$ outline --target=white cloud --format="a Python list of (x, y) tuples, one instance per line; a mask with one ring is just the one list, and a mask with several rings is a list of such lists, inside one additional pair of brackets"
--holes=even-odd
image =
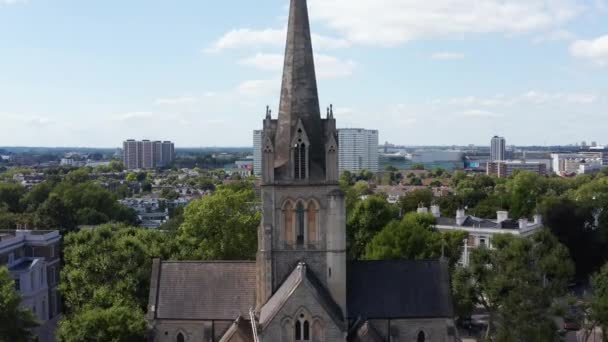
[(413, 40), (436, 37), (461, 37), (465, 34), (492, 33), (517, 34), (550, 30), (555, 28), (574, 18), (584, 10), (575, 0), (509, 0), (486, 0), (482, 1), (464, 0), (360, 0), (310, 0), (311, 18), (325, 22), (330, 27), (341, 33), (350, 41), (363, 44), (392, 46)]
[(591, 61), (600, 66), (608, 66), (608, 35), (604, 35), (594, 39), (588, 40), (579, 40), (574, 42), (570, 47), (570, 51), (573, 56), (590, 60)]
[(266, 97), (271, 95), (278, 91), (280, 82), (276, 80), (248, 80), (244, 81), (237, 86), (236, 93), (239, 95), (250, 97)]
[(564, 41), (572, 41), (577, 37), (574, 33), (567, 30), (556, 30), (541, 35), (535, 38), (534, 41), (536, 43), (553, 42)]
[(240, 60), (239, 64), (253, 67), (257, 69), (264, 70), (277, 71), (282, 69), (283, 63), (283, 55), (275, 54), (257, 53), (256, 55)]
[(8, 113), (0, 113), (0, 119), (4, 120), (9, 121), (23, 125), (27, 127), (42, 127), (56, 124), (56, 121), (47, 117), (44, 117), (36, 115), (28, 115)]
[(156, 100), (155, 103), (157, 105), (173, 105), (190, 104), (195, 103), (198, 101), (196, 98), (189, 96), (181, 96), (183, 97), (167, 98), (161, 98)]
[[(280, 29), (267, 29), (257, 30), (245, 28), (243, 29), (235, 29), (228, 32), (221, 37), (210, 46), (203, 51), (210, 53), (231, 49), (248, 48), (274, 47), (279, 48), (285, 45), (287, 28)], [(319, 50), (346, 48), (351, 44), (346, 40), (334, 38), (312, 33), (311, 36), (314, 48)]]
[[(317, 53), (315, 56), (315, 65), (317, 76), (321, 79), (332, 79), (351, 76), (356, 66), (355, 62), (351, 60), (342, 60), (336, 57)], [(259, 53), (255, 55), (241, 60), (239, 64), (253, 67), (260, 70), (275, 71), (280, 72), (283, 67), (283, 55), (277, 54), (271, 54)]]
[(434, 53), (431, 55), (431, 59), (438, 60), (455, 60), (464, 59), (465, 57), (466, 56), (462, 53), (454, 52), (436, 52), (438, 53)]
[(9, 5), (19, 3), (23, 3), (27, 1), (28, 0), (0, 0), (0, 5), (5, 4)]
[(459, 114), (462, 116), (468, 118), (475, 118), (479, 119), (484, 118), (493, 118), (502, 117), (502, 114), (500, 114), (485, 110), (467, 110)]
[(518, 105), (537, 105), (566, 104), (587, 105), (595, 103), (599, 100), (598, 95), (591, 93), (553, 93), (534, 91), (533, 90), (519, 95), (509, 96), (500, 95), (488, 98), (484, 98), (472, 96), (447, 99), (438, 99), (431, 102), (435, 105), (441, 105), (467, 107), (508, 107)]

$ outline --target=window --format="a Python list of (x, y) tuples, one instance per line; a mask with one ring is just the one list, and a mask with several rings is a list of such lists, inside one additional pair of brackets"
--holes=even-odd
[(294, 212), (293, 207), (291, 202), (289, 202), (285, 205), (284, 218), (284, 238), (287, 245), (293, 245), (295, 241), (294, 232)]
[(50, 246), (50, 257), (51, 259), (55, 257), (55, 246), (53, 245), (54, 246)]
[(304, 240), (305, 218), (305, 212), (304, 207), (302, 203), (298, 203), (296, 210), (297, 222), (297, 227), (296, 225), (297, 233), (297, 245), (302, 245), (304, 244)]
[(8, 256), (8, 265), (10, 268), (14, 262), (15, 257), (14, 253), (10, 253)]
[(20, 279), (16, 279), (14, 280), (15, 282), (15, 287), (16, 291), (19, 291), (17, 292), (21, 291)]
[(56, 283), (56, 269), (55, 267), (51, 267), (50, 270), (49, 282), (52, 286), (53, 285)]
[(178, 333), (176, 338), (176, 342), (185, 342), (185, 339), (183, 334), (182, 333)]
[(426, 340), (426, 336), (424, 332), (422, 331), (421, 330), (418, 334), (417, 338), (417, 342), (425, 342)]
[(314, 202), (312, 201), (308, 204), (307, 213), (307, 217), (308, 233), (307, 235), (309, 243), (313, 244), (317, 242), (317, 208)]
[(295, 341), (310, 341), (310, 325), (308, 320), (306, 320), (304, 314), (300, 314), (299, 320), (297, 322), (296, 320), (295, 331)]
[[(301, 138), (298, 143), (294, 147), (294, 155), (293, 153), (294, 161), (294, 179), (307, 179), (307, 174), (306, 145), (307, 144), (303, 143)], [(297, 131), (300, 135), (302, 133), (301, 129)]]

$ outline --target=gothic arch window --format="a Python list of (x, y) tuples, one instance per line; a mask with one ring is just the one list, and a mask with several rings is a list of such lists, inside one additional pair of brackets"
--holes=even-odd
[(312, 325), (312, 341), (315, 342), (323, 342), (324, 340), (324, 334), (323, 325), (320, 319), (315, 319)]
[(288, 318), (283, 321), (281, 325), (282, 329), (281, 334), (282, 334), (281, 339), (281, 341), (291, 341), (291, 340), (294, 335), (294, 330), (295, 328), (293, 323), (291, 319), (289, 318)]
[(426, 333), (425, 335), (424, 331), (420, 331), (417, 336), (417, 337), (416, 341), (419, 342), (426, 342)]
[(311, 341), (310, 336), (311, 338), (310, 323), (307, 317), (304, 313), (301, 313), (298, 317), (298, 318), (295, 324), (295, 341)]
[(185, 342), (185, 338), (184, 336), (181, 332), (179, 333), (178, 333), (176, 338), (176, 342)]
[(309, 245), (315, 245), (318, 241), (318, 233), (319, 235), (318, 226), (318, 214), (319, 208), (317, 204), (313, 199), (308, 203), (307, 212), (307, 237)]
[(295, 219), (295, 215), (293, 205), (291, 201), (287, 201), (283, 207), (284, 217), (284, 240), (286, 244), (291, 245), (295, 243), (294, 225)]
[(296, 242), (298, 246), (300, 246), (304, 244), (305, 238), (305, 210), (304, 206), (302, 202), (298, 202), (296, 209), (296, 231), (297, 233), (296, 238)]
[(294, 175), (295, 179), (307, 179), (307, 172), (306, 147), (307, 147), (305, 143), (299, 143), (294, 146), (295, 147), (294, 156)]

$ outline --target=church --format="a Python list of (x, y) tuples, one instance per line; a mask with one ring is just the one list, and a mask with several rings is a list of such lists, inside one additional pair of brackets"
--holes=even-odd
[(402, 341), (423, 342), (456, 341), (447, 262), (439, 261), (348, 261), (347, 256), (345, 195), (338, 186), (338, 138), (333, 109), (328, 109), (325, 119), (321, 117), (306, 0), (291, 0), (286, 48), (278, 118), (274, 119), (268, 109), (263, 123), (261, 196), (263, 215), (258, 231), (258, 249), (256, 262), (204, 261), (181, 262), (153, 260), (147, 318), (150, 329), (149, 341), (166, 342), (239, 342), (354, 341), (359, 342)]

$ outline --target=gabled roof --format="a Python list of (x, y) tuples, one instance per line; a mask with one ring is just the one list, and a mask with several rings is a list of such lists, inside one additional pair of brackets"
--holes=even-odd
[(354, 332), (350, 334), (349, 341), (384, 342), (385, 341), (375, 328), (367, 321), (361, 321), (354, 325)]
[(358, 261), (349, 263), (347, 286), (347, 308), (351, 319), (359, 317), (367, 319), (444, 318), (453, 318), (453, 313), (447, 264), (440, 261), (421, 261), (398, 260), (394, 261)]
[(254, 262), (162, 262), (155, 259), (152, 275), (148, 318), (170, 319), (209, 320), (233, 320), (238, 316), (248, 317), (249, 309), (255, 306), (256, 277), (255, 272), (256, 266)]
[(270, 323), (275, 316), (289, 299), (290, 297), (301, 284), (305, 283), (309, 284), (315, 298), (340, 328), (344, 325), (342, 314), (340, 309), (329, 293), (312, 272), (307, 271), (307, 265), (301, 262), (287, 278), (265, 305), (261, 309), (259, 323), (263, 327)]
[(247, 339), (247, 341), (252, 341), (254, 340), (252, 331), (251, 326), (251, 322), (245, 320), (241, 317), (238, 317), (218, 342), (228, 342), (232, 340), (235, 335)]

